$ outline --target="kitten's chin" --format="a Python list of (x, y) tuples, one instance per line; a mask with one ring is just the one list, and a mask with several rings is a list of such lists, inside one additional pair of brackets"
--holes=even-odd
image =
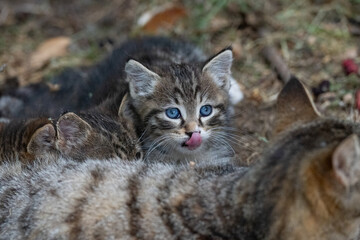
[(177, 148), (177, 149), (180, 153), (190, 155), (195, 154), (201, 151), (203, 147), (204, 143), (200, 144), (202, 145), (196, 146), (189, 146), (185, 144), (185, 141), (181, 146)]
[(181, 146), (181, 149), (184, 151), (192, 152), (196, 151), (202, 147), (202, 144), (194, 146), (192, 145), (187, 145), (185, 141)]

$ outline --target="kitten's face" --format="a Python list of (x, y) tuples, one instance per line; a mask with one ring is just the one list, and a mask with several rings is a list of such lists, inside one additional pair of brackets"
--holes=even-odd
[(213, 58), (204, 66), (177, 65), (173, 64), (166, 69), (154, 69), (150, 71), (140, 64), (132, 60), (127, 65), (126, 69), (128, 74), (130, 85), (130, 93), (133, 104), (142, 121), (144, 130), (143, 135), (144, 145), (147, 150), (152, 152), (152, 148), (156, 148), (161, 151), (173, 151), (178, 152), (184, 155), (192, 155), (200, 153), (209, 149), (215, 145), (226, 145), (225, 133), (225, 127), (227, 124), (228, 105), (229, 97), (228, 93), (230, 85), (230, 70), (232, 58), (232, 54), (230, 50), (226, 50)]

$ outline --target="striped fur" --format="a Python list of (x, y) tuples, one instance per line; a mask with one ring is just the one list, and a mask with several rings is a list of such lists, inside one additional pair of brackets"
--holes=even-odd
[[(47, 135), (40, 136), (38, 133), (46, 126), (48, 126), (54, 130), (52, 120), (47, 118), (34, 118), (36, 119), (22, 120), (14, 120), (10, 122), (2, 123), (0, 131), (0, 162), (9, 161), (19, 161), (25, 164), (29, 163), (36, 159), (56, 159), (59, 155), (55, 147), (55, 130), (52, 132), (46, 128)], [(32, 141), (37, 138), (40, 141)]]
[(8, 123), (2, 123), (0, 133), (0, 156), (1, 162), (12, 161), (19, 161), (25, 164), (30, 163), (36, 159), (41, 159), (45, 161), (49, 161), (54, 160), (61, 156), (79, 161), (89, 158), (104, 159), (119, 157), (124, 160), (132, 160), (142, 158), (142, 151), (132, 124), (121, 117), (116, 118), (97, 112), (91, 112), (76, 114), (70, 112), (64, 114), (57, 120), (53, 120), (45, 118), (39, 118), (27, 120), (14, 120)]
[[(232, 82), (231, 71), (232, 53), (230, 49), (226, 49), (206, 61), (204, 56), (200, 56), (189, 58), (185, 51), (181, 51), (182, 44), (172, 48), (153, 47), (150, 52), (145, 49), (129, 57), (133, 58), (125, 66), (125, 70), (129, 84), (129, 97), (125, 111), (128, 116), (135, 120), (136, 131), (141, 138), (142, 145), (146, 156), (144, 161), (157, 161), (173, 163), (182, 163), (192, 161), (196, 162), (205, 161), (209, 158), (231, 156), (232, 152), (228, 137), (229, 111), (230, 107), (229, 98), (229, 91)], [(187, 148), (185, 142), (189, 140), (192, 132), (199, 132), (202, 140), (201, 146), (194, 149)], [(176, 119), (169, 118), (165, 113), (168, 108), (177, 108), (180, 112), (180, 117)], [(205, 117), (200, 115), (200, 108), (208, 104), (213, 109), (211, 114)], [(193, 48), (193, 52), (198, 52), (197, 48)]]
[(56, 163), (37, 165), (23, 169), (15, 164), (5, 164), (0, 169), (0, 239), (252, 239), (283, 240), (287, 239), (302, 240), (335, 240), (355, 239), (359, 229), (360, 208), (358, 203), (360, 199), (358, 183), (347, 189), (335, 178), (331, 158), (335, 148), (349, 135), (355, 133), (360, 136), (360, 125), (329, 119), (322, 119), (292, 130), (278, 139), (264, 154), (257, 164), (250, 168), (237, 168), (230, 165), (213, 165), (177, 166), (158, 163), (147, 164), (141, 161), (120, 161), (116, 159), (109, 161), (88, 160), (81, 162), (59, 159)]
[[(85, 112), (77, 115), (73, 113), (67, 113), (60, 117), (57, 123), (57, 131), (58, 131), (56, 144), (57, 148), (65, 157), (77, 160), (83, 160), (88, 158), (107, 159), (118, 157), (124, 160), (128, 160), (141, 159), (143, 155), (135, 130), (131, 122), (121, 117), (116, 118), (97, 112)], [(69, 133), (69, 137), (65, 135)]]
[[(102, 161), (88, 159), (82, 162), (75, 162), (61, 158), (49, 164), (40, 164), (36, 162), (24, 168), (17, 163), (6, 163), (0, 167), (0, 239), (241, 239), (264, 240), (358, 240), (360, 227), (360, 176), (360, 124), (325, 118), (305, 119), (302, 125), (296, 124), (285, 129), (281, 127), (281, 132), (255, 164), (249, 168), (241, 168), (226, 164), (226, 159), (209, 158), (207, 162), (178, 166), (161, 163), (146, 163), (142, 161), (122, 161), (118, 159)], [(300, 108), (294, 107), (294, 114), (299, 114), (303, 111), (312, 114), (311, 104)], [(286, 93), (294, 86), (302, 88), (297, 80), (292, 80), (282, 92)], [(297, 91), (300, 95), (296, 99), (307, 98), (305, 91)], [(288, 94), (279, 94), (281, 98)]]
[[(131, 39), (123, 44), (106, 59), (94, 67), (83, 69), (70, 69), (52, 79), (52, 83), (59, 85), (60, 89), (52, 92), (45, 83), (35, 84), (6, 92), (0, 102), (8, 103), (10, 95), (12, 100), (22, 102), (14, 111), (0, 108), (0, 115), (4, 117), (21, 117), (38, 116), (39, 113), (54, 117), (59, 116), (61, 112), (68, 110), (78, 112), (91, 109), (101, 110), (101, 113), (117, 117), (118, 109), (122, 98), (129, 89), (128, 82), (129, 75), (125, 70), (129, 59), (137, 61), (161, 77), (161, 82), (157, 85), (154, 93), (142, 99), (130, 95), (128, 110), (130, 116), (135, 124), (136, 132), (141, 139), (143, 151), (147, 152), (146, 160), (157, 159), (164, 162), (179, 162), (198, 161), (216, 156), (223, 157), (232, 154), (228, 136), (228, 117), (230, 110), (229, 102), (235, 103), (242, 99), (242, 93), (237, 83), (231, 76), (230, 71), (232, 56), (228, 56), (231, 51), (226, 49), (209, 60), (200, 49), (185, 41), (159, 37), (145, 37), (137, 39)], [(201, 147), (194, 150), (189, 150), (181, 145), (189, 139), (185, 132), (194, 130), (195, 127), (201, 128), (203, 142)], [(169, 104), (177, 106), (187, 112), (187, 116), (183, 115), (181, 122), (168, 121), (164, 116), (164, 110)], [(214, 114), (208, 118), (199, 118), (199, 108), (207, 103), (214, 107)], [(228, 54), (221, 55), (224, 51)]]

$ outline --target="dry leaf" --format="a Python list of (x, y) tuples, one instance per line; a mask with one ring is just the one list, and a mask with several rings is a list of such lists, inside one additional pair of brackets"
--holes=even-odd
[(71, 39), (67, 37), (55, 37), (57, 38), (52, 38), (45, 41), (41, 44), (39, 46), (31, 55), (30, 58), (30, 62), (29, 71), (35, 71), (41, 68), (48, 63), (51, 59), (52, 58), (56, 57), (63, 56), (67, 53), (67, 49), (71, 42)]
[(146, 12), (139, 18), (138, 23), (144, 30), (150, 33), (156, 33), (160, 28), (169, 27), (173, 26), (177, 20), (185, 16), (186, 16), (186, 10), (184, 7), (176, 5), (166, 5), (158, 7)]

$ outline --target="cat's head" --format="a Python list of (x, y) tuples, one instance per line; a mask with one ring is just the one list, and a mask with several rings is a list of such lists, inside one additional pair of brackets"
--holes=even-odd
[(233, 57), (231, 49), (225, 49), (202, 64), (176, 64), (170, 63), (166, 66), (151, 66), (151, 69), (134, 60), (129, 60), (125, 67), (130, 93), (129, 100), (140, 121), (141, 133), (145, 148), (158, 148), (166, 151), (170, 150), (182, 154), (189, 155), (202, 152), (212, 147), (226, 144), (225, 129), (227, 122), (229, 99), (229, 90), (231, 83), (231, 68)]
[(133, 129), (128, 127), (126, 123), (120, 119), (118, 121), (103, 115), (95, 113), (83, 114), (78, 115), (71, 112), (69, 112), (62, 115), (58, 120), (56, 124), (57, 133), (56, 146), (63, 156), (78, 160), (83, 160), (87, 158), (100, 159), (108, 159), (118, 157), (124, 160), (132, 160), (142, 157), (142, 152), (137, 140), (136, 134)]
[(54, 146), (56, 132), (51, 119), (45, 118), (38, 118), (36, 119), (22, 120), (16, 121), (2, 122), (0, 132), (0, 151), (1, 161), (12, 161), (17, 160), (23, 163), (29, 163), (36, 159), (53, 159), (57, 157), (58, 153)]
[[(275, 131), (277, 137), (268, 151), (269, 160), (263, 162), (269, 166), (264, 168), (264, 175), (271, 175), (272, 179), (265, 184), (275, 191), (283, 192), (273, 199), (269, 198), (269, 201), (274, 201), (276, 205), (273, 216), (278, 220), (274, 221), (273, 234), (281, 234), (276, 226), (280, 227), (282, 238), (277, 237), (276, 239), (353, 239), (359, 230), (360, 214), (360, 127), (358, 123), (320, 116), (305, 87), (301, 82), (294, 78), (284, 87), (278, 98)], [(274, 173), (269, 173), (269, 169), (274, 169)]]

